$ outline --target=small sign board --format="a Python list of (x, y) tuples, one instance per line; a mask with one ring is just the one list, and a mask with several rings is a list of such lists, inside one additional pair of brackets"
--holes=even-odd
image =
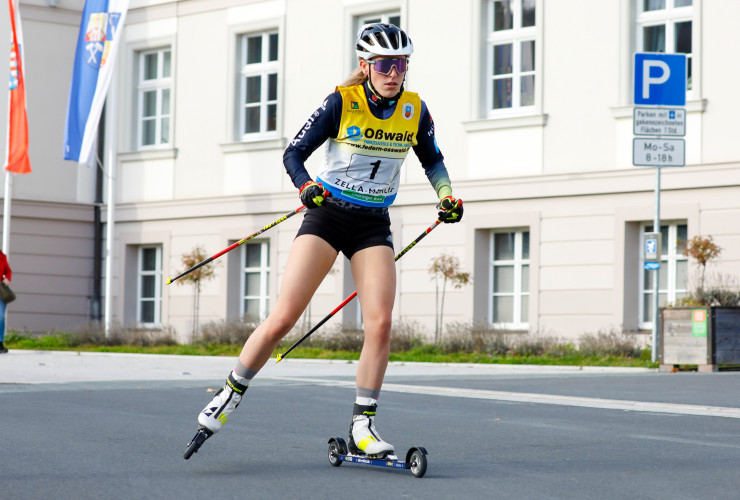
[(633, 114), (633, 131), (634, 135), (666, 136), (685, 136), (686, 130), (686, 112), (684, 108), (655, 108), (635, 107)]
[[(649, 232), (644, 234), (643, 260), (647, 263), (658, 263), (661, 261), (662, 235), (660, 232)], [(655, 267), (652, 269), (656, 269), (659, 267)]]
[(647, 270), (656, 270), (660, 268), (660, 262), (645, 262), (644, 265), (644, 269)]
[(685, 144), (684, 139), (639, 138), (633, 138), (633, 165), (638, 166), (667, 167), (680, 167), (685, 166)]
[(707, 337), (707, 309), (695, 309), (691, 311), (692, 313), (692, 337)]

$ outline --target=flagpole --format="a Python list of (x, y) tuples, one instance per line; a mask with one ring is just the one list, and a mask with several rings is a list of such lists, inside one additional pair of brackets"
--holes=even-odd
[(9, 255), (10, 218), (12, 183), (11, 172), (5, 170), (5, 185), (4, 196), (3, 219), (2, 251), (7, 255)]
[(107, 181), (106, 245), (105, 282), (105, 311), (104, 322), (106, 339), (110, 336), (112, 308), (112, 284), (113, 280), (112, 271), (113, 266), (114, 214), (115, 203), (114, 192), (114, 187), (116, 160), (116, 94), (117, 86), (115, 76), (111, 79), (106, 108), (110, 111), (105, 113), (106, 123), (105, 127), (106, 163), (108, 172)]

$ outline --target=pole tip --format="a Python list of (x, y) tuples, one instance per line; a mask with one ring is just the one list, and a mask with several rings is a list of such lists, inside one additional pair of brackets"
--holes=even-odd
[(164, 284), (168, 285), (172, 283), (172, 277), (168, 277), (168, 279), (166, 283)]
[(276, 358), (276, 363), (277, 363), (281, 361), (283, 356), (281, 355), (283, 354), (278, 354)]

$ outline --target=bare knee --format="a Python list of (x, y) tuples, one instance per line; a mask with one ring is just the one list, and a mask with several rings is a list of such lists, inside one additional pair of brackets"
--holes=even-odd
[(263, 324), (265, 328), (262, 334), (273, 343), (277, 344), (293, 327), (297, 321), (297, 319), (287, 315), (274, 312), (275, 313), (270, 314)]
[(384, 345), (390, 343), (391, 323), (391, 318), (389, 314), (388, 316), (384, 316), (371, 320), (365, 319), (364, 324), (365, 338), (366, 342), (372, 342), (376, 344)]

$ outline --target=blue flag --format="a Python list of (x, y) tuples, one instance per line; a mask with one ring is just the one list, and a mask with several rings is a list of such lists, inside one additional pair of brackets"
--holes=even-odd
[(64, 159), (89, 164), (91, 159), (99, 121), (116, 62), (116, 56), (128, 6), (129, 0), (86, 0), (83, 12), (80, 30), (77, 42), (68, 106), (64, 140)]

